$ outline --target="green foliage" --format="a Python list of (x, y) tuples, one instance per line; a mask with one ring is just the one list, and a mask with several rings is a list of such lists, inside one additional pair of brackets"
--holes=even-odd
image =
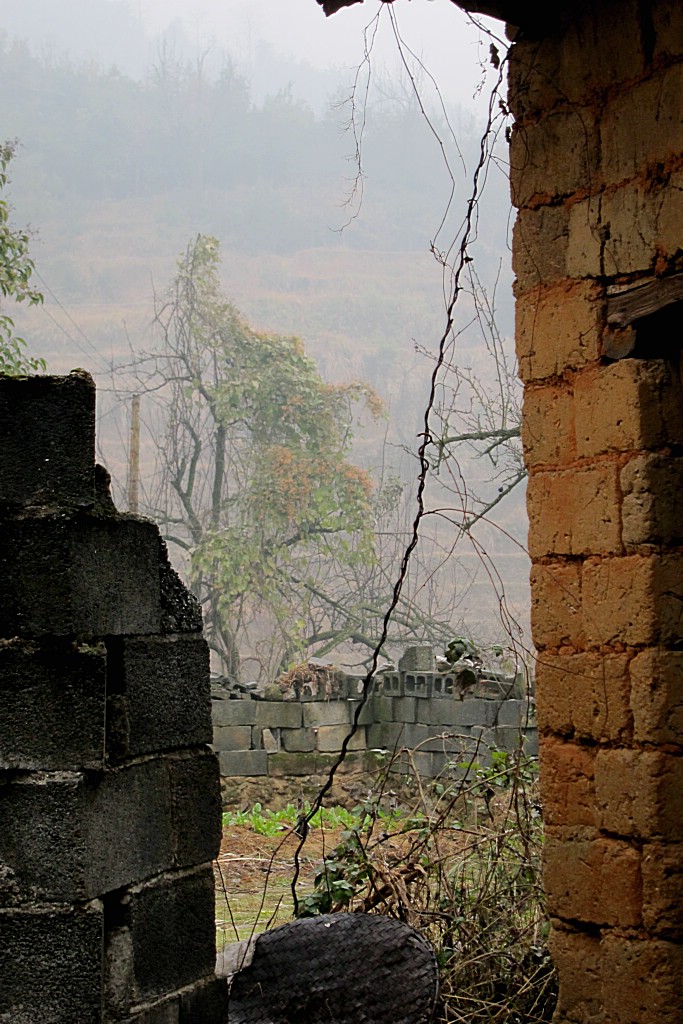
[[(43, 302), (43, 295), (31, 285), (31, 278), (35, 265), (29, 255), (29, 237), (27, 232), (13, 228), (9, 222), (9, 208), (7, 200), (2, 194), (9, 182), (8, 169), (16, 149), (16, 142), (8, 141), (0, 144), (0, 296), (19, 302), (27, 301), (31, 305)], [(14, 321), (5, 312), (0, 312), (0, 374), (20, 375), (46, 369), (44, 360), (30, 357), (24, 352), (26, 341), (14, 333)]]
[[(246, 826), (259, 835), (272, 836), (286, 829), (294, 828), (303, 814), (310, 812), (310, 804), (305, 803), (301, 809), (291, 803), (277, 812), (263, 807), (260, 803), (255, 803), (250, 811), (224, 812), (223, 817), (223, 827), (229, 827), (233, 825)], [(309, 828), (316, 829), (324, 828), (334, 829), (343, 828), (353, 830), (361, 828), (364, 816), (360, 811), (349, 811), (342, 807), (319, 808), (309, 823)]]
[(162, 346), (150, 359), (153, 379), (146, 383), (165, 399), (160, 488), (168, 503), (151, 510), (168, 528), (169, 540), (178, 542), (190, 555), (190, 583), (204, 604), (210, 641), (225, 658), (228, 672), (239, 673), (239, 647), (247, 627), (257, 622), (269, 629), (266, 643), (276, 658), (269, 671), (300, 661), (330, 623), (329, 606), (342, 613), (332, 636), (345, 632), (343, 608), (328, 585), (341, 568), (373, 560), (372, 488), (368, 475), (348, 460), (356, 405), (363, 404), (376, 416), (381, 408), (372, 390), (364, 384), (327, 385), (297, 338), (263, 334), (253, 330), (222, 294), (218, 273), (220, 244), (214, 237), (199, 235), (181, 256), (172, 290), (156, 311)]

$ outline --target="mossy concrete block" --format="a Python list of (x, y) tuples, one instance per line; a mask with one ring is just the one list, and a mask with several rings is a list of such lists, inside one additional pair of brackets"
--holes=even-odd
[[(265, 750), (246, 750), (244, 751), (222, 751), (218, 754), (221, 777), (237, 776), (263, 776), (268, 774), (268, 763), (269, 757)], [(271, 755), (276, 757), (281, 755)]]
[(315, 774), (316, 770), (316, 752), (289, 752), (285, 751), (268, 756), (268, 774), (272, 776), (285, 777), (290, 776), (294, 777)]
[(256, 701), (255, 724), (265, 727), (274, 728), (299, 728), (302, 724), (302, 705), (298, 702)]
[(307, 727), (349, 725), (351, 712), (349, 700), (337, 701), (308, 703), (303, 706), (303, 724)]
[(281, 738), (284, 751), (294, 753), (301, 753), (314, 751), (316, 748), (316, 731), (311, 728), (302, 728), (300, 729), (285, 729), (281, 731)]
[[(320, 752), (327, 753), (340, 751), (344, 741), (351, 731), (351, 726), (322, 726), (317, 729), (317, 748)], [(352, 750), (364, 750), (366, 745), (365, 728), (360, 726), (349, 742), (347, 749)]]
[(0, 641), (0, 768), (47, 770), (101, 769), (104, 763), (105, 711), (107, 658), (104, 645), (58, 641), (38, 643), (16, 639)]
[(136, 517), (99, 516), (82, 513), (36, 512), (5, 520), (0, 536), (0, 637), (39, 638), (47, 635), (81, 637), (158, 633), (160, 628), (159, 538), (156, 525)]
[(170, 636), (123, 638), (112, 638), (107, 642), (108, 660), (108, 753), (116, 759), (171, 749), (196, 746), (212, 742), (208, 645), (200, 635), (181, 634)]
[(213, 737), (212, 746), (215, 751), (247, 751), (251, 749), (252, 745), (252, 727), (248, 726), (220, 726), (213, 729)]
[(82, 370), (65, 376), (36, 376), (25, 378), (0, 377), (0, 504), (64, 506), (92, 506), (94, 502), (95, 442), (95, 386), (91, 376)]
[(103, 913), (101, 904), (94, 903), (78, 908), (43, 907), (0, 910), (0, 1020), (18, 1024), (33, 1022), (53, 1022), (57, 1024), (101, 1024), (101, 984), (103, 933)]
[(256, 721), (256, 709), (258, 705), (257, 701), (242, 700), (218, 699), (212, 700), (211, 707), (212, 722), (215, 727), (224, 726), (254, 725)]

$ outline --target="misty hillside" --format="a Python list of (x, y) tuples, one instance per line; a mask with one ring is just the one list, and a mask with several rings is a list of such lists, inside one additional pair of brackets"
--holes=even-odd
[[(258, 97), (237, 56), (183, 57), (188, 41), (158, 46), (144, 75), (73, 58), (59, 52), (36, 54), (28, 43), (7, 34), (0, 40), (0, 90), (13, 101), (3, 114), (3, 137), (20, 139), (20, 149), (11, 169), (11, 194), (18, 222), (30, 224), (35, 234), (32, 244), (46, 307), (18, 312), (17, 324), (54, 371), (84, 365), (107, 387), (110, 366), (149, 346), (155, 296), (163, 294), (173, 275), (178, 255), (198, 232), (216, 236), (221, 242), (223, 283), (228, 296), (257, 329), (299, 335), (328, 379), (370, 381), (388, 405), (389, 422), (358, 440), (358, 458), (372, 469), (386, 460), (380, 444), (386, 432), (399, 471), (413, 477), (414, 465), (397, 444), (413, 448), (420, 429), (431, 358), (444, 326), (443, 271), (429, 247), (447, 253), (460, 226), (481, 139), (468, 111), (430, 106), (428, 124), (408, 83), (380, 79), (365, 105), (359, 92), (350, 104), (351, 82), (311, 75), (312, 103), (301, 97), (284, 78), (275, 92)], [(485, 199), (480, 208), (475, 257), (478, 275), (495, 299), (500, 332), (512, 336), (508, 242), (509, 204), (506, 177), (491, 164)], [(125, 474), (126, 386), (118, 396), (101, 392), (100, 440), (115, 477)], [(457, 359), (488, 374), (471, 298), (465, 294), (459, 308)], [(129, 32), (138, 67), (150, 42), (133, 29), (123, 4), (72, 0), (71, 13), (107, 6), (114, 51)], [(509, 563), (510, 588), (525, 602), (527, 566), (523, 553), (489, 529), (487, 545)], [(499, 508), (504, 527), (524, 541), (522, 495)], [(489, 468), (476, 461), (467, 470), (483, 480)], [(336, 90), (323, 100), (318, 89), (325, 80)]]

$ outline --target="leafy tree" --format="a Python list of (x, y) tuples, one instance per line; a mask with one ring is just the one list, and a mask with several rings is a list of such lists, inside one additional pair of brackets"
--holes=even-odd
[[(2, 194), (9, 182), (8, 167), (15, 153), (16, 141), (6, 141), (0, 145), (0, 294), (2, 298), (36, 305), (44, 300), (42, 294), (31, 285), (31, 277), (35, 266), (29, 255), (29, 237), (27, 232), (13, 228), (9, 222), (10, 209), (7, 200)], [(0, 373), (18, 375), (46, 369), (44, 360), (31, 357), (24, 352), (26, 341), (15, 334), (13, 319), (0, 309)]]
[[(339, 612), (337, 597), (328, 592), (328, 580), (358, 564), (374, 562), (372, 488), (368, 474), (348, 460), (355, 407), (362, 402), (376, 417), (382, 408), (372, 389), (361, 384), (339, 386), (325, 383), (298, 339), (257, 333), (221, 294), (218, 275), (219, 245), (215, 238), (199, 235), (181, 256), (172, 289), (155, 313), (162, 346), (136, 368), (147, 390), (155, 396), (159, 421), (151, 433), (159, 439), (157, 489), (149, 508), (164, 525), (169, 541), (187, 552), (189, 582), (202, 600), (210, 643), (224, 658), (228, 672), (239, 676), (239, 647), (255, 649), (254, 633), (266, 634), (276, 660), (264, 669), (299, 658), (329, 636), (330, 614)], [(347, 622), (334, 626), (341, 637)]]

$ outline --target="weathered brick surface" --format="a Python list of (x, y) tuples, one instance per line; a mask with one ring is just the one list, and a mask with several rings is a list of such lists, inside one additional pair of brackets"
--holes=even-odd
[(679, 843), (683, 842), (683, 761), (681, 757), (654, 750), (607, 749), (597, 752), (595, 763), (595, 780), (596, 804), (601, 828), (605, 831), (624, 836), (667, 839)]
[(683, 459), (657, 454), (635, 456), (620, 471), (620, 487), (622, 495), (622, 534), (624, 543), (628, 549), (644, 544), (665, 545), (675, 545), (683, 542), (683, 518), (680, 513), (680, 496), (683, 491)]
[(602, 331), (601, 321), (603, 292), (600, 285), (587, 281), (562, 284), (549, 288), (532, 291), (518, 298), (516, 304), (516, 342), (520, 376), (524, 382), (539, 381), (562, 373), (567, 370), (581, 368), (599, 357)]
[(558, 1021), (585, 1022), (604, 1019), (601, 996), (602, 958), (599, 935), (588, 934), (563, 923), (561, 927), (554, 927), (549, 938), (550, 949), (559, 977), (559, 990), (556, 1014)]
[(630, 663), (631, 693), (631, 707), (634, 725), (634, 738), (641, 743), (677, 744), (683, 746), (683, 652), (657, 648), (640, 652)]
[(210, 742), (212, 737), (208, 646), (201, 635), (182, 634), (173, 636), (111, 639), (108, 643), (108, 687), (110, 695), (108, 723), (109, 751), (113, 757), (120, 758), (176, 748), (195, 746)]
[(538, 721), (541, 732), (581, 740), (623, 743), (631, 740), (633, 733), (632, 683), (629, 672), (631, 656), (627, 653), (568, 652), (560, 655), (543, 654), (538, 660), (536, 672), (536, 692)]
[(558, 467), (570, 464), (576, 457), (574, 411), (573, 394), (565, 385), (527, 387), (524, 398), (522, 432), (526, 464), (529, 469), (548, 464)]
[(101, 906), (97, 902), (78, 908), (47, 907), (19, 910), (0, 909), (0, 1020), (9, 1024), (36, 1024), (48, 1021), (52, 1024), (101, 1024), (101, 953), (103, 938), (103, 918)]
[(65, 377), (39, 376), (24, 378), (0, 377), (0, 503), (28, 505), (92, 506), (94, 501), (95, 437), (95, 388), (92, 377), (80, 370)]
[(681, 897), (683, 890), (683, 847), (681, 843), (672, 844), (649, 842), (643, 846), (642, 863), (643, 907), (643, 921), (646, 929), (653, 934), (680, 941), (683, 937), (683, 901)]
[(530, 475), (527, 490), (527, 506), (531, 524), (529, 534), (529, 552), (532, 559), (548, 555), (581, 555), (617, 553), (621, 551), (621, 524), (619, 512), (620, 493), (618, 467), (612, 462), (602, 462), (585, 468), (555, 472), (537, 472)]
[(550, 110), (540, 121), (518, 124), (513, 132), (510, 150), (510, 174), (512, 201), (515, 206), (524, 207), (536, 196), (547, 197), (551, 188), (553, 197), (570, 195), (578, 191), (589, 191), (597, 181), (600, 152), (594, 112), (588, 107), (575, 106)]
[(574, 743), (548, 738), (541, 748), (541, 794), (545, 822), (548, 826), (559, 825), (596, 827), (598, 822), (595, 806), (594, 766), (595, 752), (593, 748), (579, 746)]
[(0, 699), (2, 706), (0, 717), (0, 768), (15, 768), (41, 770), (75, 770), (79, 768), (101, 768), (104, 762), (106, 653), (103, 645), (66, 642), (33, 643), (16, 639), (0, 641)]
[(570, 215), (564, 206), (559, 205), (520, 210), (513, 229), (513, 243), (512, 268), (515, 275), (515, 293), (521, 295), (542, 284), (547, 285), (563, 280), (567, 275)]
[(609, 1008), (613, 1019), (620, 1024), (631, 1022), (642, 1024), (679, 1024), (683, 1014), (683, 944), (645, 939), (608, 933), (602, 940), (602, 993), (604, 1006)]
[(538, 649), (568, 646), (578, 649), (584, 647), (585, 637), (581, 598), (581, 566), (577, 561), (538, 564), (533, 566), (530, 573), (531, 587), (531, 624), (533, 640)]
[(549, 830), (544, 844), (544, 869), (543, 874), (549, 912), (565, 920), (620, 927), (638, 927), (642, 922), (642, 892), (639, 851), (626, 842), (599, 837), (588, 830), (585, 838), (562, 838), (553, 830)]

